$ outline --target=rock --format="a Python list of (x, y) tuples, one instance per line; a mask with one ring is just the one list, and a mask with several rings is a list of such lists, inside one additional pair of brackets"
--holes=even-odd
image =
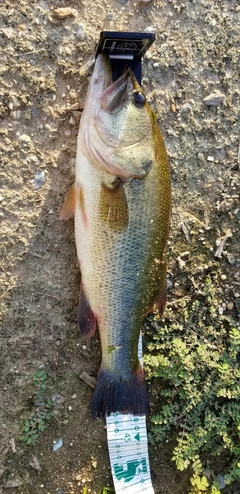
[(2, 31), (7, 38), (10, 39), (12, 38), (14, 34), (14, 30), (10, 27), (2, 27)]
[(27, 135), (27, 134), (23, 134), (19, 136), (19, 140), (25, 143), (30, 144), (31, 144), (31, 140), (30, 136)]
[(77, 33), (76, 35), (79, 40), (82, 41), (84, 40), (85, 36), (84, 32), (84, 28), (83, 24), (80, 24), (78, 28)]
[(205, 160), (204, 156), (200, 151), (197, 156), (199, 160), (199, 161), (204, 162)]
[(92, 388), (95, 388), (96, 384), (96, 379), (88, 374), (87, 372), (83, 371), (79, 377), (87, 384)]
[(12, 489), (18, 487), (20, 487), (22, 485), (22, 481), (19, 479), (14, 479), (16, 480), (12, 479), (14, 480), (8, 480), (4, 486), (5, 489)]
[(42, 470), (40, 464), (39, 460), (38, 459), (35, 455), (32, 455), (32, 456), (29, 463), (31, 467), (38, 471), (41, 471)]
[(35, 174), (35, 178), (31, 180), (29, 180), (29, 184), (36, 190), (40, 189), (44, 184), (46, 180), (45, 174), (44, 171), (37, 171)]
[(214, 105), (212, 106), (217, 106), (225, 100), (226, 96), (218, 90), (213, 91), (213, 92), (203, 99), (203, 101), (207, 106)]
[(71, 8), (67, 7), (62, 7), (60, 8), (54, 9), (53, 12), (56, 17), (61, 20), (67, 18), (65, 17), (73, 16), (73, 12)]
[(184, 103), (180, 111), (181, 115), (187, 114), (190, 110), (191, 112), (191, 105), (189, 103), (185, 103), (185, 105)]
[(75, 120), (73, 116), (71, 116), (69, 120), (69, 124), (71, 125), (75, 125), (76, 124)]
[(224, 476), (220, 474), (217, 475), (217, 480), (219, 484), (219, 489), (224, 489), (226, 485)]
[(138, 5), (141, 6), (145, 6), (145, 7), (149, 5), (150, 5), (150, 2), (151, 4), (153, 0), (139, 0)]

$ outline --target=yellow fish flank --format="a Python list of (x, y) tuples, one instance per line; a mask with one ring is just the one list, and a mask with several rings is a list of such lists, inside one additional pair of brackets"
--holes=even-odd
[(132, 71), (127, 68), (116, 81), (112, 82), (110, 62), (105, 55), (99, 54), (89, 86), (79, 130), (76, 165), (76, 179), (66, 198), (59, 217), (64, 220), (75, 214), (75, 232), (77, 251), (81, 272), (81, 285), (78, 316), (81, 333), (86, 336), (92, 336), (97, 326), (100, 334), (102, 351), (102, 361), (91, 406), (92, 417), (104, 417), (113, 412), (128, 413), (139, 415), (149, 413), (149, 404), (142, 369), (138, 359), (138, 342), (140, 331), (145, 315), (153, 309), (154, 304), (162, 315), (166, 299), (166, 247), (170, 221), (171, 195), (168, 161), (162, 137), (152, 111), (141, 88), (138, 84)]

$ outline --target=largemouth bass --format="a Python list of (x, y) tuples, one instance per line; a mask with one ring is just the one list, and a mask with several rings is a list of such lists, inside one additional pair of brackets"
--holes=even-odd
[(66, 197), (59, 217), (64, 220), (75, 214), (75, 233), (77, 253), (81, 271), (81, 283), (78, 316), (81, 333), (89, 337), (93, 335), (97, 325), (99, 330), (102, 350), (102, 361), (91, 406), (92, 417), (104, 417), (116, 411), (141, 415), (149, 413), (149, 402), (145, 385), (143, 371), (138, 359), (138, 340), (144, 317), (153, 309), (154, 304), (162, 315), (166, 299), (166, 247), (170, 221), (171, 195), (168, 161), (163, 140), (154, 115), (147, 102), (145, 96), (132, 71), (128, 68), (113, 83), (109, 59), (103, 54), (99, 53), (89, 85), (79, 131), (76, 164), (76, 180)]

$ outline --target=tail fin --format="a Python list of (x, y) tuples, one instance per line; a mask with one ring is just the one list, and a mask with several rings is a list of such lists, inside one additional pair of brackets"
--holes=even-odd
[(150, 406), (142, 370), (131, 375), (122, 376), (102, 369), (99, 373), (97, 385), (92, 399), (91, 408), (91, 414), (93, 418), (102, 418), (108, 416), (113, 412), (128, 413), (135, 415), (144, 415), (150, 413)]

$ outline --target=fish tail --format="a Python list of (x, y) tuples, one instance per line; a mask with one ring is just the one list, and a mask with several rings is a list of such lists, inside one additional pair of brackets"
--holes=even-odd
[(91, 412), (92, 418), (102, 418), (108, 416), (113, 412), (126, 413), (130, 413), (134, 415), (146, 415), (150, 413), (150, 406), (142, 369), (139, 363), (139, 371), (133, 374), (125, 375), (116, 374), (107, 370), (100, 370), (97, 383), (92, 400), (91, 407)]

